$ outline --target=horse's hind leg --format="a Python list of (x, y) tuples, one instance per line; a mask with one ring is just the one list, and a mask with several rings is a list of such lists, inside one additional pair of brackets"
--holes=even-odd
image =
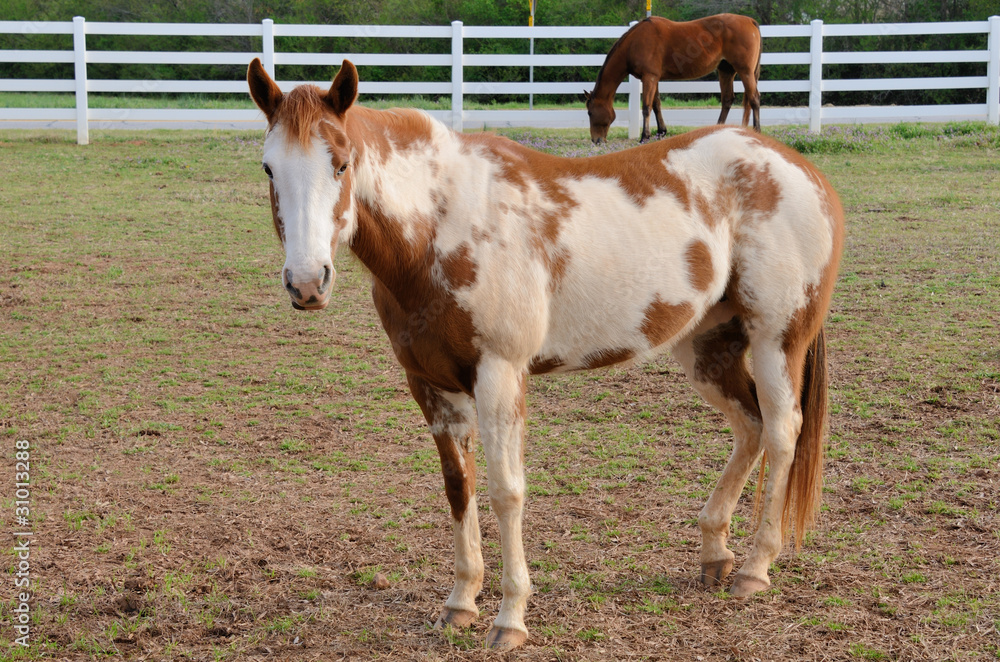
[(410, 390), (425, 416), (439, 452), (447, 497), (451, 506), (456, 560), (456, 582), (437, 623), (438, 627), (448, 624), (457, 627), (467, 627), (479, 616), (475, 600), (482, 587), (484, 572), (475, 488), (475, 462), (473, 442), (476, 420), (472, 398), (462, 393), (451, 393), (435, 388), (416, 376), (407, 374)]
[(717, 124), (725, 124), (729, 112), (735, 99), (734, 87), (735, 69), (726, 60), (722, 60), (719, 64), (718, 71), (722, 106), (720, 115)]
[(667, 133), (666, 124), (663, 117), (661, 107), (661, 100), (658, 92), (654, 97), (654, 107), (653, 105), (658, 128), (657, 134), (661, 136)]
[(790, 519), (794, 518), (797, 544), (801, 539), (804, 528), (810, 525), (819, 501), (822, 478), (822, 447), (825, 430), (826, 406), (826, 381), (825, 350), (821, 328), (813, 331), (803, 324), (797, 329), (790, 327), (777, 335), (764, 330), (765, 325), (749, 329), (758, 397), (763, 423), (761, 440), (769, 466), (760, 518), (750, 555), (737, 574), (730, 592), (737, 597), (747, 596), (769, 586), (768, 569), (780, 551)]
[(710, 587), (717, 587), (733, 568), (734, 554), (726, 546), (733, 512), (746, 482), (760, 454), (761, 419), (753, 381), (747, 369), (746, 353), (748, 341), (740, 321), (731, 307), (723, 302), (714, 307), (695, 331), (674, 347), (673, 351), (695, 389), (710, 403), (726, 415), (734, 434), (733, 451), (713, 492), (699, 515), (698, 521), (702, 534), (701, 563), (701, 582)]
[[(644, 142), (650, 139), (651, 135), (649, 118), (650, 112), (654, 105), (659, 106), (658, 77), (646, 75), (642, 79), (642, 104), (643, 126), (640, 142)], [(661, 116), (657, 110), (658, 129)]]
[(758, 81), (753, 70), (740, 72), (740, 78), (744, 86), (743, 105), (744, 109), (742, 125), (748, 127), (751, 111), (753, 119), (753, 127), (757, 132), (761, 132), (760, 119), (760, 97)]

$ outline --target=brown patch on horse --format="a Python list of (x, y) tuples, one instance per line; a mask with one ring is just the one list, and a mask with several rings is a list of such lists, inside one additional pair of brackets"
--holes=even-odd
[(338, 199), (334, 206), (333, 215), (333, 219), (335, 224), (338, 229), (338, 232), (334, 234), (333, 241), (335, 245), (338, 239), (339, 229), (343, 229), (343, 225), (340, 220), (351, 204), (352, 187), (351, 176), (350, 172), (346, 172), (342, 179), (342, 185)]
[(660, 345), (677, 335), (694, 315), (694, 310), (690, 303), (672, 304), (665, 302), (657, 295), (653, 302), (646, 308), (643, 322), (640, 329), (647, 339), (652, 348)]
[(550, 372), (565, 365), (564, 361), (557, 357), (545, 358), (545, 359), (535, 356), (529, 364), (528, 368), (529, 374), (545, 374)]
[(710, 249), (703, 241), (697, 240), (689, 245), (685, 253), (688, 270), (692, 285), (697, 290), (703, 292), (709, 288), (714, 278), (714, 269)]
[(284, 230), (283, 223), (278, 211), (279, 207), (278, 202), (277, 195), (274, 188), (273, 182), (269, 182), (269, 196), (272, 213), (272, 219), (274, 228), (277, 235), (282, 244), (284, 244)]
[[(391, 111), (379, 111), (355, 105), (351, 107), (346, 117), (346, 130), (353, 143), (354, 148), (358, 150), (359, 157), (366, 155), (377, 165), (382, 165), (394, 154), (420, 148), (430, 140), (432, 128), (431, 119), (419, 111), (407, 109), (395, 109)], [(440, 167), (435, 164), (430, 164), (431, 168)]]
[(636, 356), (633, 350), (625, 348), (604, 349), (589, 354), (583, 358), (583, 368), (588, 369), (593, 369), (605, 367), (630, 360)]
[(769, 164), (761, 168), (746, 162), (740, 162), (735, 165), (731, 180), (733, 184), (740, 191), (740, 198), (746, 210), (763, 213), (771, 213), (776, 209), (782, 196), (781, 188), (771, 174)]
[(450, 287), (456, 289), (472, 285), (476, 279), (476, 264), (470, 257), (470, 248), (467, 244), (463, 244), (440, 260), (441, 266)]
[(472, 450), (472, 425), (453, 410), (450, 403), (445, 400), (423, 380), (408, 373), (407, 377), (411, 393), (431, 426), (446, 430), (453, 424), (466, 424), (469, 432), (459, 439), (447, 433), (432, 434), (439, 454), (446, 495), (450, 505), (453, 517), (457, 521), (461, 521), (475, 493), (475, 485), (476, 471), (474, 454)]
[(475, 460), (474, 453), (470, 451), (459, 451), (451, 437), (437, 435), (433, 435), (439, 454), (445, 486), (446, 495), (448, 499), (453, 517), (457, 521), (461, 521), (469, 504), (475, 494)]
[(546, 265), (550, 276), (550, 291), (555, 292), (558, 288), (565, 275), (569, 261), (569, 253), (565, 250), (555, 253), (550, 256), (546, 253), (547, 261)]
[[(433, 282), (431, 271), (433, 256), (425, 248), (433, 242), (430, 223), (415, 226), (420, 234), (411, 241), (401, 235), (400, 225), (384, 215), (381, 209), (357, 200), (358, 226), (351, 245), (352, 250), (373, 275), (373, 300), (397, 358), (408, 373), (413, 373), (442, 390), (459, 391), (471, 395), (475, 381), (475, 370), (480, 354), (474, 343), (477, 333), (470, 314), (459, 306), (451, 290)], [(456, 266), (455, 278), (471, 277)]]
[(403, 307), (394, 293), (375, 277), (373, 284), (373, 300), (381, 322), (390, 340), (394, 353), (407, 374), (412, 374), (441, 389), (473, 395), (480, 354), (474, 343), (476, 329), (468, 312), (458, 306), (451, 295), (429, 287), (423, 305)]
[(686, 178), (664, 165), (670, 150), (685, 150), (708, 131), (701, 129), (677, 136), (643, 147), (644, 151), (641, 156), (630, 149), (605, 155), (572, 161), (563, 165), (577, 178), (592, 176), (614, 181), (631, 199), (639, 207), (643, 207), (651, 197), (665, 192), (673, 196), (685, 211), (691, 211), (692, 197)]
[(749, 342), (739, 318), (734, 316), (729, 322), (717, 326), (697, 336), (693, 341), (695, 356), (695, 376), (700, 381), (714, 384), (726, 398), (739, 402), (746, 413), (760, 420), (761, 414), (754, 381), (747, 368), (745, 357)]

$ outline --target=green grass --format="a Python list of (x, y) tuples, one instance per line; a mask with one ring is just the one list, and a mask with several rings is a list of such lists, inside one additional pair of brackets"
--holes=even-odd
[[(40, 540), (73, 546), (39, 574), (45, 656), (108, 660), (119, 655), (115, 641), (136, 626), (153, 659), (246, 659), (269, 649), (293, 657), (296, 635), (339, 652), (373, 651), (386, 658), (406, 645), (440, 658), (478, 647), (492, 614), (438, 646), (420, 627), (452, 585), (451, 529), (436, 452), (371, 307), (369, 277), (343, 250), (336, 260), (338, 291), (326, 313), (293, 312), (279, 282), (282, 251), (273, 234), (258, 132), (94, 132), (89, 147), (76, 146), (72, 132), (0, 131), (5, 174), (0, 203), (7, 211), (0, 229), (0, 437), (32, 439)], [(810, 626), (829, 656), (868, 660), (948, 657), (959, 636), (987, 660), (998, 614), (996, 466), (1000, 465), (1000, 427), (996, 415), (1000, 266), (996, 257), (1000, 162), (994, 127), (962, 124), (880, 127), (810, 138), (792, 130), (767, 132), (804, 147), (840, 192), (848, 217), (847, 245), (827, 329), (831, 368), (831, 439), (822, 525), (797, 556), (785, 551), (772, 578), (777, 592), (744, 608), (693, 587), (698, 565), (697, 514), (727, 458), (730, 434), (723, 419), (692, 394), (669, 357), (636, 368), (532, 380), (529, 393), (527, 556), (538, 593), (531, 598), (532, 644), (587, 653), (613, 644), (635, 658), (649, 653), (619, 631), (619, 623), (649, 621), (650, 632), (706, 645), (705, 659), (730, 655), (732, 640), (748, 646), (747, 655), (767, 659), (760, 627)], [(632, 145), (619, 129), (608, 146), (592, 147), (584, 131), (504, 131), (549, 152), (584, 156)], [(499, 603), (499, 550), (483, 479), (478, 490), (487, 569), (482, 605)], [(112, 602), (129, 580), (151, 616), (117, 614)], [(744, 498), (730, 540), (740, 563), (749, 547), (750, 511)], [(717, 624), (726, 637), (712, 640), (679, 615)], [(238, 630), (231, 640), (205, 638), (209, 624)], [(386, 574), (392, 588), (378, 594), (369, 587), (377, 571)], [(548, 620), (549, 600), (570, 617)], [(797, 598), (782, 616), (786, 594)], [(839, 568), (851, 568), (846, 589)]]

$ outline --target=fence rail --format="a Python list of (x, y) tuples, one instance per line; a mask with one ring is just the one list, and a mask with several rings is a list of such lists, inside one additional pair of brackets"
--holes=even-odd
[[(14, 122), (76, 127), (78, 143), (87, 144), (91, 122), (103, 126), (172, 126), (197, 124), (209, 127), (263, 127), (261, 115), (256, 110), (168, 109), (89, 109), (88, 92), (143, 93), (240, 93), (246, 91), (245, 81), (111, 80), (87, 78), (87, 64), (123, 64), (242, 65), (259, 56), (273, 78), (277, 67), (308, 65), (337, 66), (346, 57), (360, 66), (426, 66), (451, 68), (450, 80), (435, 82), (360, 82), (360, 93), (380, 95), (451, 95), (451, 110), (431, 112), (457, 130), (474, 126), (586, 127), (588, 121), (584, 110), (483, 110), (463, 108), (466, 95), (572, 95), (592, 86), (593, 82), (466, 82), (464, 67), (595, 67), (603, 64), (605, 53), (553, 55), (465, 54), (464, 39), (618, 39), (627, 26), (548, 27), (466, 26), (457, 21), (448, 26), (278, 25), (268, 18), (258, 24), (127, 23), (89, 22), (78, 16), (71, 22), (0, 21), (0, 34), (72, 34), (74, 50), (0, 50), (0, 63), (74, 63), (73, 79), (0, 79), (0, 92), (75, 92), (76, 109), (42, 108), (0, 108), (0, 126)], [(761, 66), (809, 65), (809, 76), (803, 80), (763, 80), (760, 84), (761, 93), (809, 93), (807, 107), (766, 107), (761, 119), (766, 124), (808, 124), (811, 131), (819, 131), (823, 122), (839, 123), (973, 119), (1000, 125), (1000, 15), (985, 21), (941, 23), (845, 24), (826, 25), (818, 19), (807, 25), (761, 27), (765, 45)], [(261, 37), (262, 52), (95, 51), (86, 49), (86, 35), (235, 36)], [(275, 50), (275, 38), (370, 37), (451, 40), (451, 52), (424, 54), (346, 53), (284, 53)], [(987, 50), (843, 52), (824, 52), (824, 37), (848, 37), (987, 33)], [(901, 106), (823, 107), (823, 92), (911, 90), (916, 89), (983, 89), (984, 103)], [(866, 64), (875, 63), (986, 63), (985, 76), (858, 79), (823, 79), (823, 65)], [(614, 124), (628, 126), (630, 136), (637, 137), (641, 128), (640, 82), (630, 77), (617, 91), (628, 96), (629, 108)], [(676, 108), (663, 110), (668, 123), (699, 125), (714, 123), (717, 109)], [(661, 94), (718, 94), (718, 83), (705, 81), (661, 82)], [(768, 52), (767, 38), (808, 38), (808, 50), (801, 52)], [(278, 80), (284, 90), (303, 83)], [(736, 82), (736, 92), (742, 92), (742, 83)], [(325, 87), (330, 81), (315, 81)]]

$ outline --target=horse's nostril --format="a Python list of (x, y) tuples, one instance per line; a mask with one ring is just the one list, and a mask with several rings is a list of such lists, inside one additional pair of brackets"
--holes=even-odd
[(332, 270), (329, 265), (325, 265), (323, 269), (323, 273), (321, 285), (318, 289), (319, 293), (322, 294), (326, 291), (329, 286), (331, 282), (332, 274)]

